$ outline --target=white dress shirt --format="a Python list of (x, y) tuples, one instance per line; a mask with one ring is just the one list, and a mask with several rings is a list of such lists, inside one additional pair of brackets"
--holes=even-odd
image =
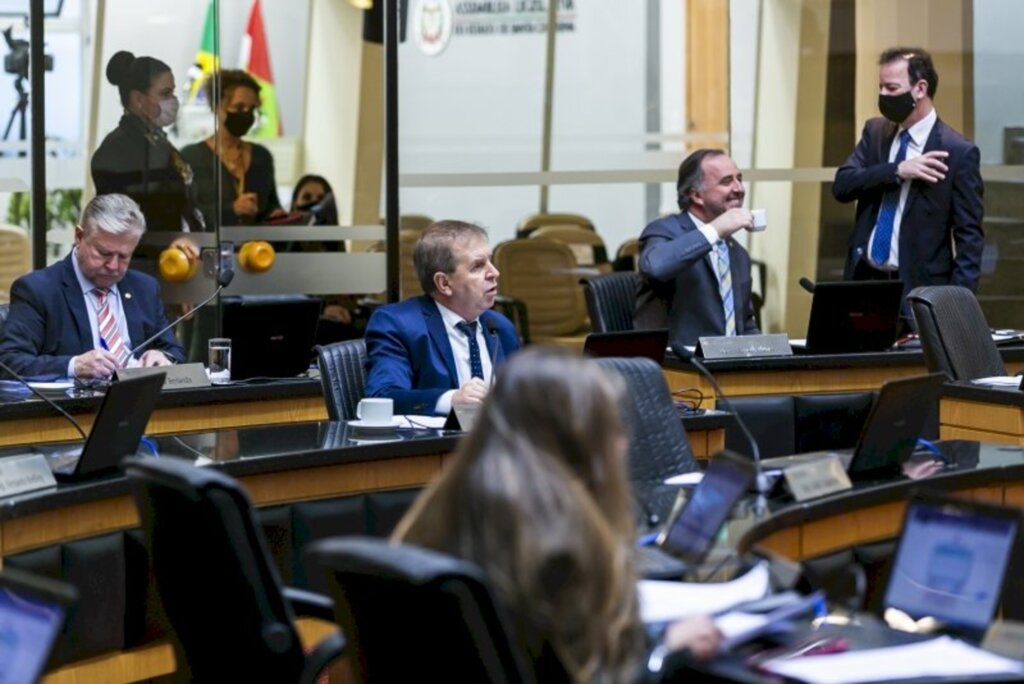
[[(100, 340), (98, 319), (99, 303), (93, 291), (97, 287), (84, 276), (80, 268), (77, 255), (77, 247), (73, 251), (71, 260), (76, 277), (82, 291), (86, 310), (92, 334), (93, 348), (102, 348)], [(107, 301), (111, 312), (117, 322), (118, 330), (126, 347), (129, 351), (132, 347), (126, 319), (117, 285), (109, 287)], [(69, 360), (67, 372), (68, 377), (76, 377), (74, 370), (75, 356)]]
[(715, 228), (710, 225), (705, 223), (688, 211), (688, 215), (699, 231), (708, 241), (712, 248), (712, 250), (707, 257), (708, 260), (716, 277), (716, 282), (721, 282), (721, 276), (716, 251), (718, 248), (718, 243), (722, 241)]
[[(889, 257), (886, 263), (875, 265), (883, 270), (892, 271), (898, 270), (899, 264), (898, 249), (902, 215), (904, 211), (912, 180), (907, 179), (901, 183), (899, 200), (893, 226)], [(936, 110), (932, 108), (928, 115), (908, 129), (911, 138), (908, 144), (905, 159), (909, 160), (921, 156), (927, 140), (937, 120)], [(890, 163), (895, 161), (900, 145), (900, 133), (905, 129), (901, 128), (894, 137), (890, 149), (888, 158)], [(875, 237), (875, 229), (873, 229), (868, 241), (867, 252), (868, 256), (872, 254), (872, 247)]]
[[(465, 320), (450, 309), (435, 301), (443, 320), (454, 358), (457, 374), (457, 384), (460, 388), (472, 378), (470, 363), (469, 341), (466, 335), (455, 326)], [(486, 332), (482, 323), (478, 320), (477, 324), (476, 337), (480, 352), (485, 384), (491, 382), (493, 366), (485, 337)], [(451, 409), (452, 397), (457, 390), (449, 390), (442, 394), (436, 403), (435, 410), (437, 414), (448, 414)]]

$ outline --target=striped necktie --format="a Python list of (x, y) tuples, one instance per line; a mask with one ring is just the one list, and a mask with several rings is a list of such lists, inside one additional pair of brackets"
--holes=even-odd
[[(885, 266), (889, 260), (895, 219), (898, 208), (902, 185), (902, 182), (894, 188), (887, 190), (883, 197), (876, 223), (874, 241), (872, 242), (870, 255), (872, 263), (879, 266)], [(909, 131), (905, 130), (900, 133), (900, 142), (895, 161), (897, 165), (906, 159), (906, 152), (911, 138)]]
[(124, 367), (127, 363), (129, 356), (129, 352), (119, 331), (116, 319), (107, 299), (109, 291), (102, 288), (95, 288), (92, 292), (98, 302), (97, 319), (101, 343), (114, 356), (119, 367)]
[(718, 241), (716, 250), (720, 293), (722, 302), (725, 322), (725, 335), (734, 337), (737, 333), (736, 328), (733, 292), (730, 263), (729, 247), (725, 241)]

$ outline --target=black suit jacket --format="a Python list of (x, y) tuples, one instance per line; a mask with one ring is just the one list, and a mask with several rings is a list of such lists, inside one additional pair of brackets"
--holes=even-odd
[[(29, 376), (65, 376), (70, 358), (95, 348), (82, 290), (71, 263), (73, 252), (60, 262), (21, 277), (12, 284), (10, 311), (0, 339), (0, 358), (16, 372)], [(128, 270), (118, 287), (132, 345), (140, 344), (167, 325), (157, 280), (137, 271)], [(185, 353), (169, 330), (151, 344), (150, 348), (161, 350), (174, 361), (183, 362)]]
[[(983, 185), (980, 174), (980, 156), (978, 147), (938, 119), (924, 146), (924, 152), (944, 150), (950, 153), (945, 162), (949, 168), (945, 179), (934, 184), (919, 180), (912, 180), (901, 221), (898, 249), (900, 277), (906, 290), (925, 285), (952, 284), (977, 290), (983, 246)], [(879, 117), (868, 120), (855, 151), (838, 170), (833, 185), (833, 194), (839, 202), (857, 201), (855, 228), (850, 238), (848, 258), (844, 271), (844, 279), (856, 279), (885, 192), (899, 185), (895, 164), (888, 161), (890, 148), (898, 129), (897, 125)]]
[[(657, 219), (646, 227), (640, 236), (640, 272), (645, 277), (638, 293), (634, 321), (637, 329), (670, 328), (670, 343), (674, 345), (696, 345), (699, 336), (719, 336), (725, 334), (725, 320), (718, 280), (710, 260), (712, 256), (712, 246), (697, 228), (686, 212)], [(759, 334), (752, 305), (750, 259), (745, 249), (732, 238), (728, 238), (737, 334)]]

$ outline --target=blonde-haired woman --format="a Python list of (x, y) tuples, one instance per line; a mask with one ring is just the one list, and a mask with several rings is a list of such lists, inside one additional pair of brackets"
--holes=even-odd
[[(633, 529), (626, 466), (626, 442), (617, 407), (621, 388), (595, 364), (567, 351), (534, 347), (520, 352), (504, 367), (471, 432), (440, 479), (422, 495), (394, 532), (397, 540), (445, 552), (480, 565), (511, 621), (515, 637), (532, 658), (539, 681), (562, 668), (573, 682), (635, 682), (645, 662), (649, 645), (639, 618), (635, 571), (632, 562)], [(700, 658), (712, 655), (720, 638), (709, 618), (698, 618), (673, 625), (666, 633), (666, 647), (687, 648)]]

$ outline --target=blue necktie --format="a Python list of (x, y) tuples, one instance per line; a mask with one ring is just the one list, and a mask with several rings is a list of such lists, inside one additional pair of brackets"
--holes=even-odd
[[(888, 261), (890, 252), (895, 218), (898, 208), (902, 184), (901, 182), (893, 189), (888, 190), (884, 195), (876, 223), (874, 239), (871, 250), (871, 260), (875, 265), (884, 266)], [(896, 165), (905, 160), (907, 149), (912, 136), (905, 130), (900, 133), (900, 144), (895, 160)]]
[(476, 335), (477, 327), (477, 321), (470, 322), (461, 322), (456, 324), (456, 328), (466, 335), (469, 343), (471, 377), (475, 378), (484, 379), (480, 350)]

